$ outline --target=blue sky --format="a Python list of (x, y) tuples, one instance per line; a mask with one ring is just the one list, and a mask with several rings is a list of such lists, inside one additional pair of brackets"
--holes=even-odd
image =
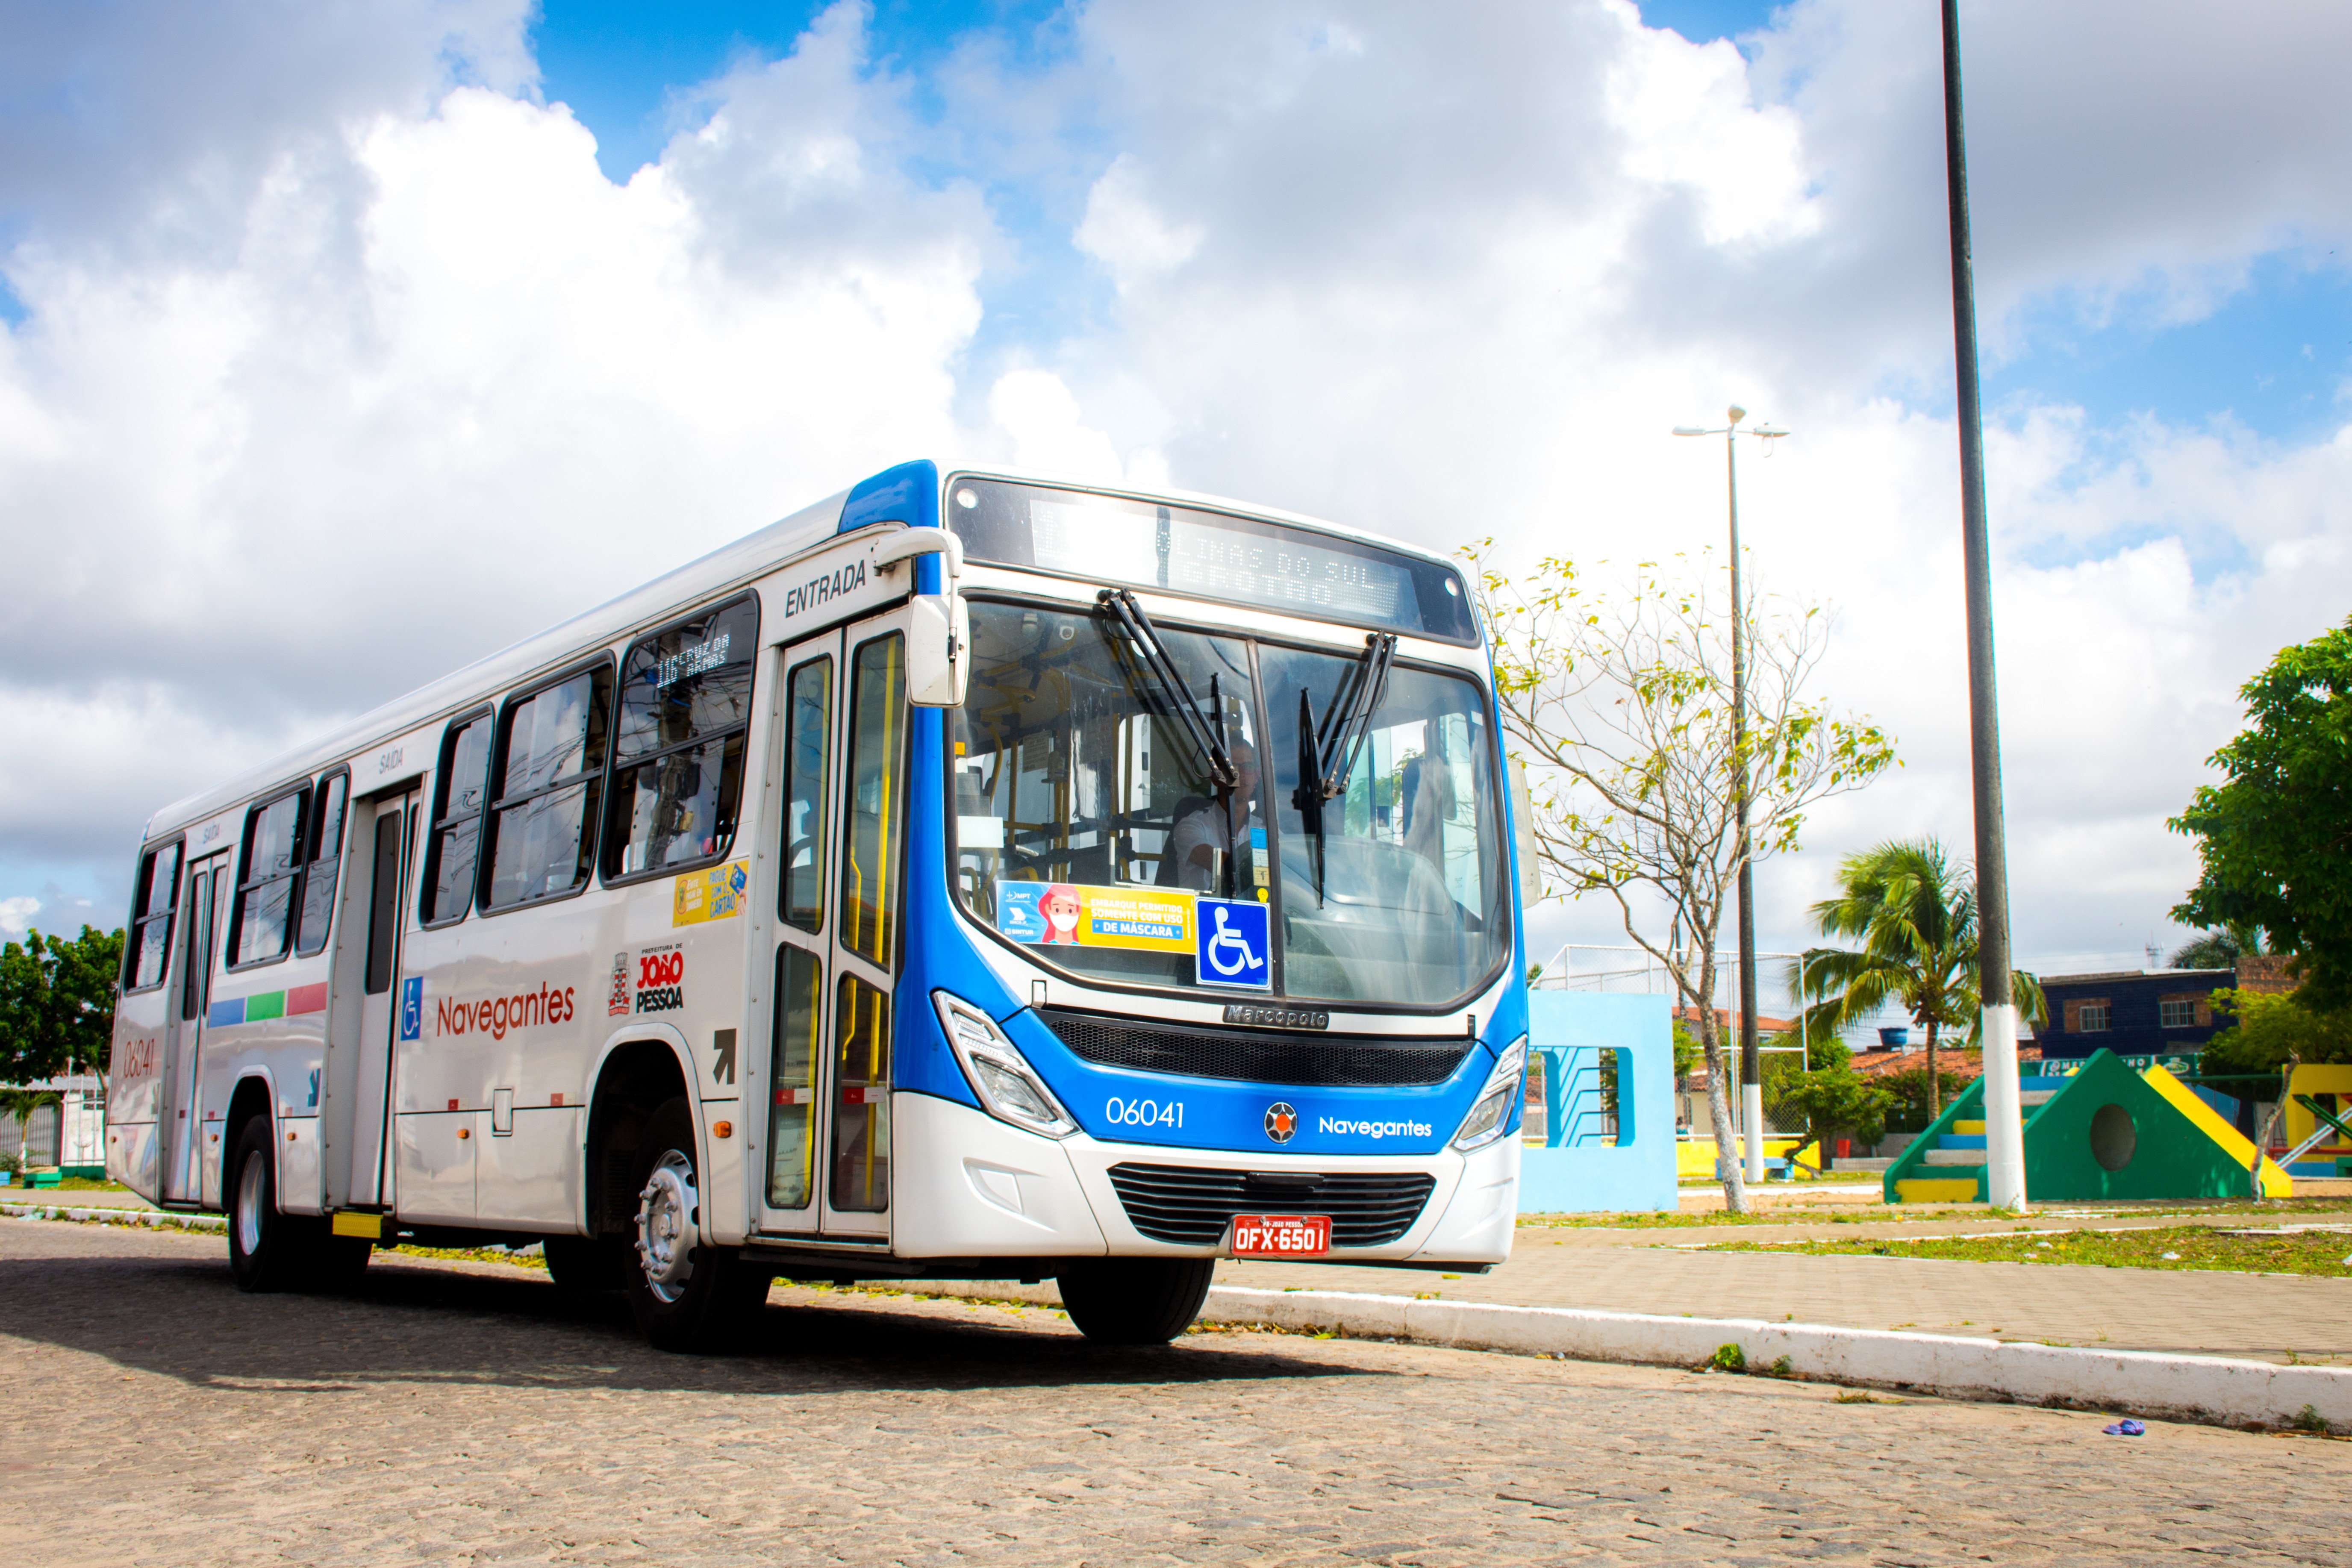
[[(2210, 312), (2188, 321), (2166, 320), (2158, 290), (2094, 300), (2064, 291), (2031, 300), (2011, 321), (2011, 354), (1993, 354), (1984, 367), (1988, 396), (1995, 409), (2053, 402), (2074, 403), (2100, 425), (2142, 416), (2192, 428), (2224, 421), (2269, 440), (2303, 440), (2341, 420), (2346, 411), (2339, 391), (2352, 376), (2352, 272), (2333, 251), (2287, 245), (2259, 259)], [(658, 156), (669, 136), (696, 111), (688, 95), (744, 54), (778, 58), (824, 7), (817, 0), (715, 0), (689, 5), (651, 5), (637, 0), (545, 0), (532, 36), (546, 99), (566, 103), (597, 138), (599, 166), (617, 183)], [(1042, 204), (1036, 192), (996, 184), (988, 194), (1016, 254), (983, 283), (990, 310), (973, 347), (982, 354), (1036, 338), (1053, 317), (1098, 310), (1105, 293), (1066, 243), (1072, 215)], [(968, 35), (988, 33), (1018, 68), (1053, 58), (1064, 6), (1055, 0), (875, 0), (871, 33), (874, 67), (910, 79), (923, 106), (930, 74)], [(1643, 0), (1643, 20), (1702, 43), (1769, 26), (1777, 6), (1750, 0)], [(1913, 388), (1924, 407), (1948, 407), (1948, 388)], [(0, 317), (16, 320), (22, 310), (0, 282)]]

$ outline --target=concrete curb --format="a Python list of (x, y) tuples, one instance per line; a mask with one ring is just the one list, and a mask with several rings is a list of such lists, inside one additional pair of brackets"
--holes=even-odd
[[(1986, 1339), (1738, 1319), (1714, 1319), (1424, 1300), (1379, 1294), (1213, 1288), (1201, 1317), (1211, 1323), (1244, 1324), (1599, 1362), (1689, 1367), (1706, 1363), (1722, 1345), (1738, 1344), (1749, 1371), (1776, 1370), (1784, 1356), (1786, 1376), (1969, 1398), (2140, 1414), (2235, 1426), (2294, 1425), (2307, 1407), (2336, 1428), (2352, 1427), (2352, 1369), (2287, 1365), (2201, 1355), (2054, 1346)], [(1059, 1296), (1050, 1283), (913, 1281), (893, 1287), (919, 1293), (1004, 1300), (1058, 1308)]]
[(0, 1215), (21, 1218), (142, 1226), (212, 1232), (226, 1230), (226, 1215), (189, 1215), (110, 1206), (77, 1206), (57, 1204), (0, 1202)]

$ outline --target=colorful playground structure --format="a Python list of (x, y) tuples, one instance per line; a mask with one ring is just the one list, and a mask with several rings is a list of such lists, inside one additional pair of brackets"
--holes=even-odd
[[(1522, 1152), (1519, 1212), (1672, 1211), (1678, 1205), (1671, 1019), (1665, 996), (1536, 990), (1528, 994), (1530, 1048), (1542, 1058), (1546, 1144)], [(1613, 1051), (1614, 1131), (1608, 1131), (1601, 1056)]]
[[(2020, 1079), (2027, 1194), (2035, 1201), (2245, 1196), (2254, 1159), (2254, 1146), (2200, 1093), (2158, 1063), (2138, 1069), (2102, 1049), (2063, 1074), (2047, 1070)], [(1886, 1202), (1984, 1202), (1990, 1199), (1982, 1079), (1969, 1084), (1885, 1173)], [(2265, 1195), (2285, 1196), (2293, 1190), (2289, 1172), (2266, 1153), (2260, 1174)], [(2305, 1109), (2301, 1123), (2308, 1129), (2334, 1113)], [(2316, 1130), (2341, 1138), (2352, 1155), (2352, 1134), (2339, 1125)], [(2303, 1068), (2289, 1087), (2290, 1098), (2305, 1088)], [(2318, 1069), (2346, 1075), (2346, 1089), (2352, 1089), (2352, 1068)], [(2333, 1163), (2304, 1173), (2336, 1173)]]

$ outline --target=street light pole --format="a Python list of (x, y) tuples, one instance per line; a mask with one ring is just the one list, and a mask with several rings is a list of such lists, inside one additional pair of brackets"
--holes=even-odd
[(1977, 340), (1963, 124), (1958, 0), (1942, 0), (1943, 70), (1961, 479), (1979, 962), (1980, 1033), (1985, 1086), (1989, 1199), (1994, 1206), (2023, 1212), (2027, 1203), (2017, 1052), (2018, 1016), (2013, 1002), (2005, 858), (2005, 830), (1998, 725)]
[[(1719, 431), (1677, 426), (1676, 436), (1723, 434), (1726, 439), (1732, 616), (1731, 653), (1733, 685), (1732, 720), (1737, 891), (1738, 982), (1740, 996), (1740, 1053), (1741, 1116), (1746, 1181), (1760, 1184), (1764, 1179), (1760, 1060), (1757, 1007), (1752, 864), (1749, 826), (1750, 777), (1747, 729), (1745, 676), (1746, 632), (1737, 493), (1736, 439), (1748, 411), (1735, 404), (1727, 409), (1728, 424)], [(1788, 432), (1759, 426), (1746, 432), (1767, 441)]]

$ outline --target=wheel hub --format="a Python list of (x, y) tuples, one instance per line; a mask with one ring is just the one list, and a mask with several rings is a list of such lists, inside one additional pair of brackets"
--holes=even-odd
[(640, 1194), (635, 1247), (648, 1288), (661, 1301), (675, 1301), (681, 1296), (691, 1276), (693, 1232), (698, 1209), (698, 1195), (693, 1169), (683, 1153), (672, 1149), (657, 1162)]
[(266, 1198), (266, 1172), (262, 1156), (257, 1152), (248, 1156), (239, 1174), (235, 1205), (235, 1220), (240, 1249), (247, 1257), (253, 1256), (261, 1245), (264, 1222), (263, 1209)]

